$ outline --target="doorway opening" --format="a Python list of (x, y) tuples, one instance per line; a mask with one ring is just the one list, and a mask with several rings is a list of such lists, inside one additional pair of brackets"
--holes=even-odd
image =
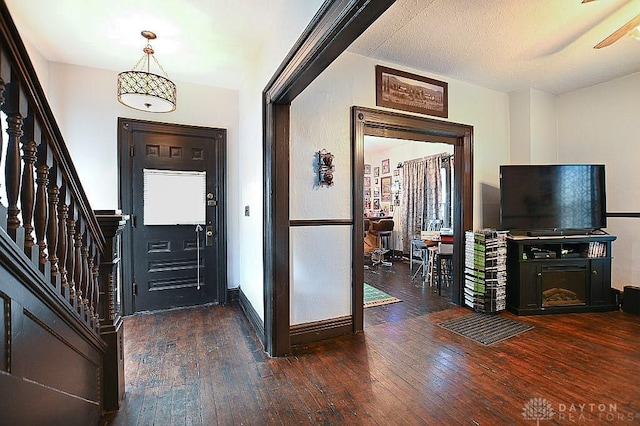
[(473, 126), (454, 123), (417, 116), (361, 107), (352, 107), (353, 207), (353, 237), (352, 241), (353, 253), (352, 300), (353, 332), (361, 331), (364, 327), (364, 247), (363, 243), (364, 217), (364, 201), (365, 136), (373, 136), (425, 142), (435, 142), (452, 146), (454, 159), (453, 174), (452, 221), (452, 230), (453, 238), (451, 259), (452, 277), (450, 301), (457, 305), (461, 305), (463, 296), (464, 230), (473, 229), (473, 148)]
[(451, 304), (452, 264), (447, 253), (453, 238), (453, 189), (454, 146), (447, 144), (364, 135), (364, 176), (363, 180), (364, 238), (364, 315), (365, 328), (381, 323), (398, 321), (448, 308)]

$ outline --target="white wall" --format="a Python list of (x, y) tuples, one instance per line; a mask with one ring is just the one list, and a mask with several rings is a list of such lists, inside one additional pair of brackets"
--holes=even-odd
[(552, 164), (558, 162), (557, 116), (556, 109), (556, 96), (534, 89), (530, 89), (531, 113), (531, 163), (536, 164)]
[(529, 164), (531, 160), (531, 150), (530, 145), (531, 125), (530, 118), (531, 114), (530, 95), (530, 90), (523, 90), (509, 94), (510, 124), (510, 162), (507, 164)]
[[(449, 82), (449, 120), (474, 126), (474, 229), (483, 226), (482, 185), (496, 188), (498, 184), (498, 165), (509, 163), (509, 120), (508, 95), (459, 81), (421, 71), (402, 68), (350, 53), (344, 53), (292, 103), (291, 118), (291, 219), (351, 219), (351, 185), (350, 107), (354, 106), (375, 107), (375, 65), (380, 64)], [(351, 236), (351, 226), (343, 226), (328, 233), (319, 233), (313, 243), (315, 252), (332, 253), (323, 274), (310, 275), (296, 266), (291, 277), (292, 316), (296, 324), (352, 314), (349, 305), (335, 306), (334, 294), (344, 295), (342, 300), (347, 300), (351, 293), (350, 269), (352, 260), (350, 251), (346, 254), (336, 248), (336, 243)], [(329, 188), (317, 188), (313, 186), (315, 175), (311, 165), (314, 152), (324, 148), (336, 155), (335, 185)], [(301, 229), (292, 229), (292, 265), (304, 265), (308, 248), (295, 242), (302, 240)]]
[(510, 164), (530, 164), (557, 163), (557, 130), (555, 96), (535, 89), (527, 89), (509, 94), (510, 125)]
[[(239, 251), (240, 272), (239, 281), (243, 293), (260, 318), (264, 319), (263, 234), (263, 187), (264, 183), (263, 164), (263, 156), (262, 93), (274, 73), (320, 6), (322, 0), (310, 0), (286, 5), (281, 14), (281, 22), (272, 22), (265, 33), (265, 46), (251, 70), (240, 93), (240, 107), (239, 195), (241, 210), (240, 214)], [(249, 206), (250, 216), (244, 216), (244, 206)]]
[[(263, 85), (254, 82), (252, 86), (248, 81), (247, 87), (241, 91), (240, 98), (240, 125), (239, 168), (240, 228), (238, 245), (242, 248), (239, 252), (239, 260), (241, 267), (239, 273), (239, 280), (242, 291), (260, 318), (264, 319), (263, 280), (263, 184), (264, 180), (262, 156), (263, 152), (262, 143), (262, 98), (261, 94)], [(249, 216), (245, 216), (244, 209), (246, 205), (249, 209)]]
[[(638, 144), (638, 122), (640, 122), (640, 72), (612, 81), (558, 96), (557, 101), (557, 109), (559, 152), (559, 161), (567, 163), (597, 163), (606, 165), (607, 197), (607, 211), (612, 212), (640, 212), (640, 168), (638, 162), (640, 155), (640, 144)], [(620, 289), (626, 285), (640, 285), (640, 218), (609, 218), (607, 231), (619, 238), (613, 244), (613, 271), (612, 282), (613, 286)]]
[(39, 52), (37, 48), (24, 39), (23, 41), (26, 49), (33, 66), (35, 70), (39, 80), (42, 87), (45, 92), (45, 96), (49, 96), (48, 92), (49, 68), (49, 63), (43, 55)]

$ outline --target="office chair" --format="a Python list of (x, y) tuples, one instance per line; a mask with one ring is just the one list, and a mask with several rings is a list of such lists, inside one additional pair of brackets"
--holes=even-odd
[(394, 221), (390, 219), (382, 219), (373, 223), (371, 232), (378, 237), (378, 247), (373, 252), (376, 257), (372, 256), (373, 265), (382, 264), (389, 267), (393, 265), (391, 262), (384, 261), (384, 254), (390, 251), (390, 239), (394, 226)]

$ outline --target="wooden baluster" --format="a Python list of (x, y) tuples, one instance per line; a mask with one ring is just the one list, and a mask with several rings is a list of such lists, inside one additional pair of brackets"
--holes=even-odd
[(86, 321), (90, 321), (89, 308), (90, 310), (89, 299), (90, 294), (89, 290), (90, 274), (89, 276), (88, 257), (89, 251), (88, 244), (90, 240), (89, 230), (85, 230), (81, 243), (80, 251), (81, 259), (81, 272), (82, 278), (81, 283), (82, 297), (82, 307), (83, 311), (82, 314)]
[(75, 265), (75, 246), (76, 219), (75, 221), (77, 211), (74, 205), (70, 204), (68, 209), (67, 228), (66, 260), (67, 284), (69, 288), (69, 301), (77, 311), (76, 297), (75, 274), (74, 264)]
[(17, 230), (20, 226), (20, 221), (18, 217), (20, 211), (17, 206), (20, 188), (21, 159), (20, 152), (20, 140), (23, 134), (23, 128), (24, 118), (27, 113), (27, 102), (23, 92), (18, 82), (13, 81), (7, 86), (9, 87), (7, 101), (4, 106), (4, 110), (7, 117), (7, 132), (8, 136), (6, 157), (5, 164), (5, 178), (7, 194), (7, 233), (15, 242), (17, 234)]
[[(5, 96), (4, 98), (6, 86), (9, 84), (11, 77), (11, 66), (6, 56), (4, 49), (0, 48), (0, 107), (4, 112)], [(0, 131), (0, 152), (2, 152), (3, 146), (3, 136)], [(0, 201), (2, 198), (0, 196)]]
[(22, 147), (22, 153), (23, 165), (21, 183), (20, 197), (22, 212), (22, 221), (25, 234), (23, 251), (31, 260), (33, 252), (33, 248), (35, 244), (33, 234), (34, 229), (33, 222), (35, 199), (35, 172), (34, 165), (36, 161), (36, 154), (41, 135), (39, 126), (35, 121), (31, 115), (25, 120), (24, 133)]
[(82, 254), (82, 241), (84, 230), (84, 223), (79, 216), (76, 225), (76, 229), (74, 235), (74, 248), (73, 252), (74, 262), (74, 269), (73, 280), (75, 285), (77, 310), (82, 316), (84, 315), (83, 300), (83, 277)]
[(39, 250), (38, 264), (41, 272), (45, 272), (48, 259), (47, 246), (47, 241), (49, 217), (48, 187), (49, 181), (49, 173), (52, 163), (51, 156), (51, 152), (46, 141), (38, 146), (36, 168), (37, 172), (36, 183), (36, 194), (34, 218), (36, 239)]
[(90, 255), (92, 251), (92, 245), (86, 247), (87, 255), (88, 256), (86, 265), (87, 267), (86, 281), (87, 283), (87, 292), (85, 296), (86, 302), (86, 306), (89, 323), (90, 325), (94, 325), (94, 303), (93, 298), (95, 297), (94, 284), (94, 256)]
[(63, 185), (60, 192), (60, 199), (58, 211), (58, 246), (57, 251), (58, 263), (58, 267), (61, 283), (61, 294), (65, 300), (70, 300), (68, 277), (66, 268), (67, 254), (67, 244), (68, 234), (67, 230), (68, 208), (68, 192), (66, 191)]
[(92, 286), (93, 290), (93, 303), (92, 307), (94, 326), (95, 329), (99, 329), (100, 325), (99, 305), (100, 301), (99, 280), (99, 273), (100, 257), (96, 249), (95, 259), (93, 269), (93, 282)]
[[(58, 227), (59, 223), (58, 218), (59, 187), (61, 176), (57, 167), (53, 166), (49, 171), (48, 206), (48, 221), (47, 232), (48, 254), (48, 259), (50, 266), (51, 278), (51, 282), (57, 289), (60, 294), (62, 294), (62, 284), (59, 275), (59, 269), (57, 253), (58, 253), (58, 235), (59, 231)], [(47, 150), (51, 149), (47, 145)]]

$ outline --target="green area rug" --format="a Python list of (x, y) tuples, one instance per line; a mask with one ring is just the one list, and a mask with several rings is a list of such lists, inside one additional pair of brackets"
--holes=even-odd
[(394, 303), (401, 302), (401, 300), (365, 283), (364, 284), (364, 308), (383, 305)]

